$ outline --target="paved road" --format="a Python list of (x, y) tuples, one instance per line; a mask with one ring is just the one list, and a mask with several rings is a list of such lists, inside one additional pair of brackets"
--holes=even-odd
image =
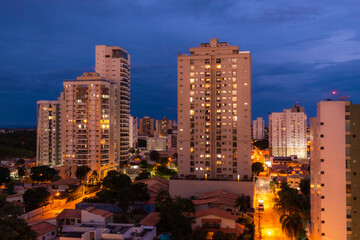
[[(33, 225), (33, 224), (47, 220), (49, 220), (53, 219), (65, 209), (75, 209), (75, 205), (80, 202), (81, 202), (83, 198), (80, 198), (74, 201), (70, 202), (69, 202), (61, 206), (54, 208), (54, 209), (37, 216), (33, 218), (28, 219), (27, 221), (29, 225)], [(86, 197), (90, 197), (95, 196), (97, 192), (95, 192), (88, 195), (85, 195), (84, 198)]]
[(286, 240), (283, 233), (281, 229), (281, 225), (279, 221), (279, 216), (273, 212), (272, 208), (273, 206), (273, 200), (274, 194), (270, 190), (269, 183), (269, 179), (265, 178), (258, 178), (256, 185), (257, 190), (255, 198), (255, 208), (259, 200), (264, 200), (264, 211), (260, 213), (261, 217), (260, 221), (261, 235), (260, 239), (258, 229), (259, 225), (259, 221), (258, 212), (256, 212), (255, 216), (256, 234), (255, 232), (256, 239), (267, 240)]

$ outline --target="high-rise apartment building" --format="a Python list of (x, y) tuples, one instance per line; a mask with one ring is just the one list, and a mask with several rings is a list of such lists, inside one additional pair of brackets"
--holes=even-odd
[(264, 131), (264, 121), (262, 117), (259, 117), (255, 120), (253, 120), (253, 139), (261, 140), (265, 138)]
[(171, 132), (172, 130), (173, 124), (173, 120), (169, 120), (165, 117), (161, 120), (156, 120), (156, 132), (158, 136), (167, 136), (170, 130)]
[(142, 136), (154, 137), (155, 127), (155, 119), (148, 117), (150, 116), (145, 116), (144, 118), (140, 118), (139, 121), (139, 135)]
[(130, 122), (129, 127), (130, 137), (129, 139), (130, 143), (130, 147), (133, 148), (137, 148), (138, 144), (138, 118), (136, 117), (130, 116)]
[(251, 69), (251, 57), (248, 51), (242, 52), (235, 46), (231, 46), (225, 42), (220, 42), (216, 39), (211, 39), (209, 43), (202, 43), (198, 48), (190, 48), (190, 54), (179, 54), (178, 59), (178, 173), (181, 178), (190, 175), (200, 178), (211, 178), (226, 179), (249, 178), (251, 174)]
[(317, 104), (317, 117), (310, 118), (311, 160), (311, 226), (310, 231), (312, 240), (336, 239), (353, 240), (360, 239), (360, 177), (359, 173), (360, 169), (359, 159), (360, 153), (360, 104), (353, 104), (349, 101), (322, 101)]
[(62, 165), (63, 161), (63, 138), (61, 112), (63, 110), (61, 106), (61, 97), (56, 101), (37, 101), (37, 148), (36, 161), (37, 165), (42, 165), (55, 166)]
[(100, 76), (108, 80), (117, 84), (116, 113), (119, 117), (116, 123), (120, 139), (117, 145), (121, 169), (129, 165), (129, 160), (129, 130), (130, 108), (130, 56), (127, 51), (117, 46), (97, 45), (96, 48), (96, 62), (95, 66), (96, 72), (100, 74)]
[(307, 116), (304, 111), (304, 108), (297, 104), (290, 109), (286, 109), (282, 112), (269, 114), (269, 141), (270, 155), (278, 157), (288, 157), (292, 155), (296, 155), (300, 159), (307, 159), (307, 139), (306, 135), (307, 129)]
[(121, 147), (121, 138), (118, 137), (121, 132), (121, 125), (117, 124), (118, 120), (117, 110), (118, 86), (115, 82), (106, 80), (97, 73), (85, 73), (76, 80), (64, 80), (64, 109), (63, 113), (65, 116), (64, 128), (65, 140), (64, 164), (68, 170), (69, 176), (73, 177), (77, 167), (82, 165), (86, 165), (90, 167), (92, 171), (96, 170), (100, 177), (103, 178), (109, 170), (119, 170), (119, 144)]

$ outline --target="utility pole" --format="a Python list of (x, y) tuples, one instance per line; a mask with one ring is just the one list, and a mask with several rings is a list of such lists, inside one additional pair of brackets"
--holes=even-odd
[(257, 239), (261, 240), (262, 239), (261, 230), (261, 214), (262, 213), (258, 212), (258, 234), (259, 238)]

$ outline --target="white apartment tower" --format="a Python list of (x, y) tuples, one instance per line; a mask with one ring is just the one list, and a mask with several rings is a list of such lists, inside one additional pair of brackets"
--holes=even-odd
[(89, 166), (93, 172), (95, 169), (102, 179), (109, 170), (119, 170), (119, 152), (117, 146), (119, 146), (119, 139), (118, 135), (122, 132), (117, 128), (121, 127), (117, 123), (117, 107), (116, 103), (118, 98), (117, 91), (118, 85), (114, 82), (103, 79), (98, 73), (85, 73), (76, 80), (64, 80), (64, 112), (65, 118), (64, 127), (65, 141), (64, 164), (67, 168), (69, 177), (73, 177), (78, 166), (85, 165)]
[(55, 166), (62, 165), (63, 161), (63, 138), (61, 112), (63, 110), (61, 107), (61, 97), (56, 101), (37, 101), (37, 150), (36, 165), (42, 165)]
[(260, 140), (264, 139), (265, 138), (264, 129), (264, 121), (262, 117), (259, 117), (255, 120), (253, 120), (253, 139)]
[(349, 240), (353, 240), (360, 239), (360, 178), (359, 174), (360, 167), (359, 163), (360, 149), (360, 104), (354, 105), (349, 101), (322, 101), (317, 104), (317, 117), (310, 118), (311, 162), (311, 226), (310, 231), (312, 240), (338, 239)]
[(100, 76), (108, 80), (117, 84), (117, 89), (118, 93), (117, 96), (116, 111), (119, 117), (115, 124), (117, 125), (117, 131), (118, 131), (120, 140), (116, 146), (118, 150), (121, 169), (129, 165), (129, 150), (130, 146), (129, 141), (130, 101), (130, 56), (127, 51), (117, 46), (97, 45), (96, 48), (96, 65), (95, 63), (96, 71)]
[(288, 157), (292, 155), (296, 155), (300, 159), (307, 159), (307, 139), (306, 135), (307, 129), (307, 116), (304, 112), (304, 108), (297, 104), (290, 109), (286, 109), (282, 112), (276, 113), (271, 113), (269, 116), (269, 135), (270, 155), (278, 157)]
[(231, 46), (226, 42), (220, 42), (216, 39), (211, 39), (209, 43), (203, 43), (198, 47), (190, 49), (190, 54), (179, 54), (178, 59), (178, 173), (180, 177), (194, 176), (198, 178), (237, 179), (249, 178), (251, 174), (251, 69), (251, 57), (248, 51), (242, 52), (235, 46)]

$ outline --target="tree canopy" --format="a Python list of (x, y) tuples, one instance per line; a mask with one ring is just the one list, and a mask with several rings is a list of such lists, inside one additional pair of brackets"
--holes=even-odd
[(78, 178), (81, 182), (81, 183), (86, 179), (87, 175), (91, 170), (91, 168), (86, 165), (81, 165), (83, 166), (78, 166), (75, 173), (76, 178)]
[(301, 180), (299, 186), (302, 194), (307, 195), (311, 194), (310, 193), (310, 179), (308, 178), (304, 178), (302, 179)]
[(118, 171), (112, 170), (108, 172), (106, 176), (103, 180), (102, 183), (103, 187), (104, 187), (108, 189), (113, 189), (117, 190), (127, 186), (131, 185), (131, 180), (129, 176), (125, 174), (117, 172)]
[(264, 171), (264, 168), (263, 163), (259, 162), (254, 162), (252, 165), (252, 172), (256, 175), (260, 174), (259, 173)]
[(50, 201), (52, 196), (44, 187), (37, 187), (39, 188), (34, 188), (26, 190), (23, 195), (23, 199), (26, 205), (26, 209), (27, 211), (31, 211), (40, 207), (46, 205), (51, 202)]
[(171, 232), (171, 235), (174, 240), (185, 239), (191, 239), (192, 235), (192, 231), (191, 224), (192, 224), (195, 212), (195, 208), (193, 202), (189, 199), (177, 197), (173, 201), (169, 194), (166, 190), (161, 190), (157, 196), (155, 200), (156, 209), (160, 212), (159, 232), (165, 231), (167, 232)]
[(30, 176), (33, 181), (43, 182), (48, 181), (56, 181), (54, 180), (58, 179), (58, 171), (48, 166), (34, 166), (36, 167), (32, 167), (30, 172)]
[(10, 171), (9, 169), (4, 167), (0, 167), (0, 184), (10, 182), (11, 178), (10, 180)]
[(21, 207), (10, 202), (6, 202), (6, 194), (0, 194), (0, 225), (1, 239), (6, 240), (14, 240), (18, 239), (29, 240), (37, 240), (37, 235), (28, 225), (25, 220), (18, 217), (23, 213)]
[(135, 178), (135, 180), (141, 180), (151, 178), (151, 173), (149, 171), (143, 170), (145, 171), (141, 171)]

